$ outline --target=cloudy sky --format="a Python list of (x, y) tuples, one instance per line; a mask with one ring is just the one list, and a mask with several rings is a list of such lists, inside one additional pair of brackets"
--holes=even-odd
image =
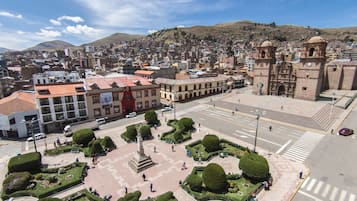
[(147, 34), (160, 29), (181, 26), (206, 25), (243, 20), (250, 20), (265, 23), (275, 22), (279, 25), (288, 24), (316, 27), (336, 27), (357, 26), (357, 0), (351, 0), (223, 0), (1, 0), (0, 5), (0, 47), (19, 50), (27, 48), (41, 42), (51, 40), (64, 40), (76, 45), (92, 41), (117, 32), (141, 34)]

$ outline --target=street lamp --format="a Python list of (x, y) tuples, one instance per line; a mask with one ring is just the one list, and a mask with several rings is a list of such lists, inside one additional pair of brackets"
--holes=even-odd
[(256, 128), (255, 138), (254, 145), (254, 152), (256, 152), (257, 135), (258, 135), (259, 120), (262, 114), (261, 111), (257, 110), (256, 109), (255, 113), (257, 121)]
[(176, 120), (176, 112), (175, 99), (176, 94), (174, 90), (173, 93), (173, 108), (174, 112), (173, 110), (174, 116), (174, 120)]
[(336, 95), (333, 91), (332, 96), (332, 101), (330, 113), (330, 120), (331, 122), (333, 109), (335, 102), (335, 95)]

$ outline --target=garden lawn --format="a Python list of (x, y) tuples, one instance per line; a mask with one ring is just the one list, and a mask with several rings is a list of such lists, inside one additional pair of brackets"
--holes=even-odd
[(64, 153), (71, 152), (72, 150), (75, 151), (82, 151), (80, 146), (76, 145), (61, 145), (63, 146), (58, 146), (58, 147), (54, 149), (50, 149), (45, 151), (45, 155), (54, 156)]
[(247, 200), (252, 193), (257, 189), (260, 187), (261, 183), (254, 184), (252, 183), (248, 180), (243, 177), (239, 178), (241, 179), (235, 180), (228, 180), (228, 182), (233, 182), (237, 184), (241, 193), (228, 193), (226, 194), (227, 198), (228, 198), (239, 201), (243, 201)]
[(64, 198), (63, 197), (63, 201), (103, 201), (105, 200), (91, 193), (86, 189), (82, 189), (84, 190), (81, 190)]

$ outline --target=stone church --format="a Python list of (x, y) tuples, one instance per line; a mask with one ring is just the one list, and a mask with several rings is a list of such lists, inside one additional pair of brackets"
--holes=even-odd
[(289, 62), (284, 60), (284, 55), (278, 62), (275, 56), (276, 47), (269, 41), (265, 41), (258, 48), (256, 59), (256, 65), (254, 68), (254, 76), (253, 93), (260, 95), (272, 95), (290, 97), (309, 100), (316, 100), (321, 92), (328, 89), (341, 89), (348, 90), (357, 89), (357, 76), (356, 72), (357, 66), (355, 62), (348, 61), (343, 62), (335, 61), (326, 64), (326, 53), (327, 41), (320, 36), (316, 36), (303, 43), (303, 48), (299, 63)]

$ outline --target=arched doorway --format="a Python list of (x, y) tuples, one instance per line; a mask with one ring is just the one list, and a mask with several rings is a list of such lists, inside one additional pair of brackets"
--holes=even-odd
[(284, 85), (280, 85), (278, 88), (278, 96), (285, 96), (286, 95), (285, 86)]

